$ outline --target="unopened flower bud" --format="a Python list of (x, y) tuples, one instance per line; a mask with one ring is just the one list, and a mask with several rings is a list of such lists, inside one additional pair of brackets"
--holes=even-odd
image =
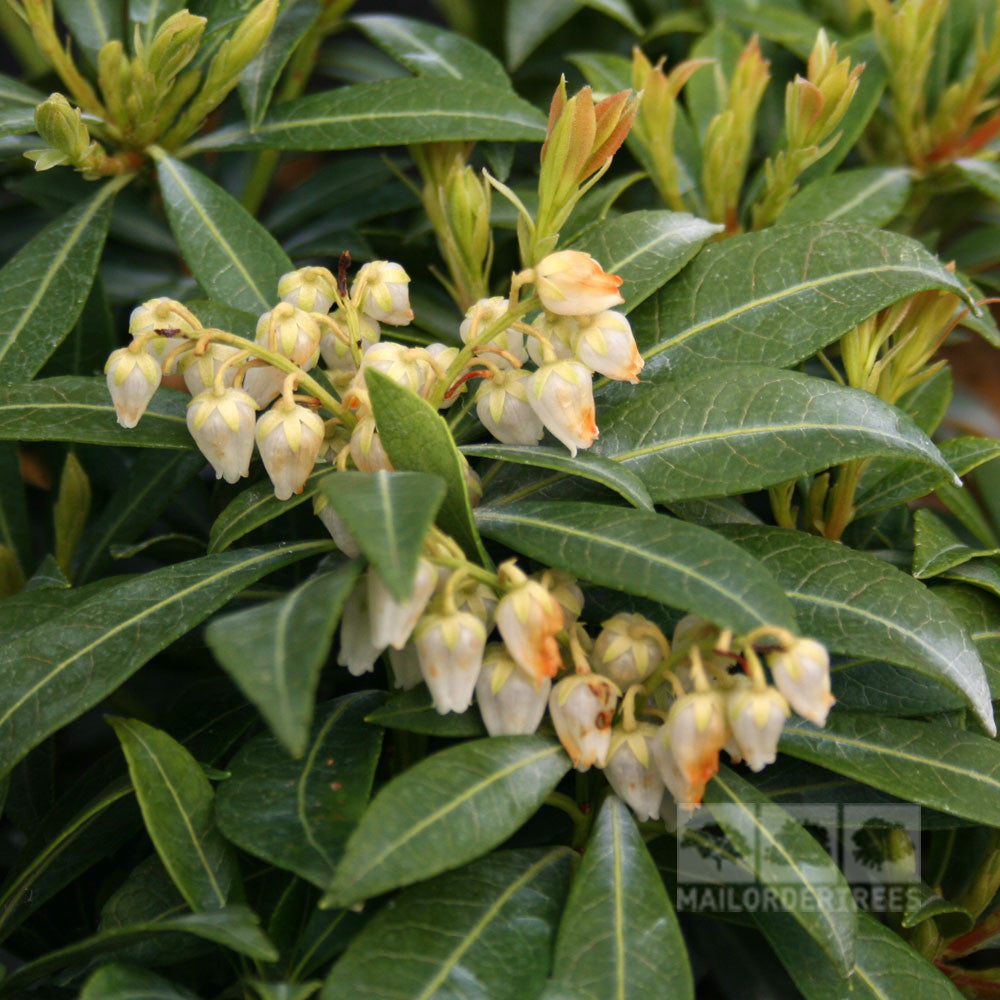
[(712, 651), (707, 644), (708, 639), (715, 643), (721, 630), (710, 621), (696, 614), (687, 614), (677, 623), (672, 634), (671, 647), (675, 653), (695, 645), (699, 646), (704, 664), (727, 672), (735, 662), (732, 657)]
[[(547, 347), (554, 351), (557, 361), (575, 357), (575, 341), (580, 325), (577, 319), (571, 316), (560, 316), (543, 312), (535, 317), (530, 324), (547, 341)], [(531, 360), (539, 367), (545, 363), (544, 351), (542, 340), (538, 337), (529, 335), (526, 340), (526, 350)]]
[(482, 667), (476, 687), (476, 700), (486, 728), (490, 736), (531, 734), (536, 731), (544, 715), (552, 685), (550, 678), (544, 678), (538, 683), (528, 678), (511, 657), (502, 644), (494, 643), (486, 648)]
[(615, 615), (603, 623), (602, 630), (595, 642), (592, 660), (595, 670), (613, 680), (622, 690), (646, 680), (660, 664), (669, 652), (667, 641), (658, 627), (642, 615), (623, 612)]
[[(179, 366), (185, 385), (193, 397), (213, 386), (216, 373), (225, 360), (238, 352), (237, 348), (222, 343), (210, 343), (203, 354), (199, 355), (192, 351), (183, 355)], [(230, 365), (222, 375), (226, 387), (232, 385), (238, 368)]]
[(357, 558), (361, 553), (356, 541), (344, 522), (335, 511), (327, 498), (321, 493), (317, 493), (313, 500), (313, 510), (326, 528), (340, 551), (351, 558)]
[(307, 371), (314, 366), (318, 358), (321, 335), (318, 324), (309, 313), (286, 302), (281, 302), (273, 310), (263, 313), (258, 320), (255, 339), (257, 343), (281, 355)]
[(742, 757), (753, 772), (758, 772), (776, 759), (778, 741), (789, 713), (788, 703), (775, 688), (768, 687), (764, 690), (742, 687), (727, 697), (726, 702), (727, 714), (732, 734)]
[(831, 693), (829, 655), (824, 645), (810, 638), (798, 638), (787, 649), (767, 656), (767, 661), (776, 685), (793, 710), (819, 727), (824, 726), (830, 709), (836, 700)]
[(371, 472), (383, 470), (392, 471), (392, 465), (381, 443), (373, 417), (368, 416), (363, 418), (355, 425), (350, 438), (350, 448), (351, 456), (358, 470), (365, 472)]
[(198, 447), (215, 469), (217, 476), (232, 484), (248, 474), (253, 450), (256, 403), (245, 391), (229, 387), (219, 396), (212, 390), (206, 390), (192, 399), (187, 408), (187, 426)]
[(547, 255), (535, 268), (537, 294), (547, 312), (568, 316), (584, 316), (596, 314), (625, 302), (618, 290), (623, 282), (619, 276), (606, 273), (590, 255), (576, 250), (564, 250)]
[(474, 615), (461, 611), (427, 615), (419, 623), (414, 634), (422, 675), (431, 693), (436, 711), (441, 714), (466, 711), (471, 703), (482, 662), (486, 641), (486, 630), (482, 622)]
[(260, 416), (256, 428), (256, 441), (266, 470), (273, 483), (276, 497), (281, 501), (302, 492), (306, 480), (314, 467), (324, 436), (324, 421), (314, 411), (297, 404), (289, 406), (280, 401), (275, 407)]
[(356, 301), (364, 313), (376, 321), (396, 326), (408, 325), (412, 320), (413, 314), (409, 302), (408, 284), (411, 279), (400, 265), (386, 261), (372, 261), (362, 266), (357, 275), (351, 289), (352, 300)]
[[(469, 307), (460, 326), (459, 332), (463, 343), (468, 344), (473, 336), (477, 339), (507, 312), (509, 305), (508, 299), (501, 297), (495, 297), (480, 300)], [(523, 362), (527, 360), (523, 334), (511, 325), (492, 337), (479, 347), (493, 348), (507, 352)], [(490, 354), (490, 360), (503, 368), (511, 363), (500, 354)]]
[(151, 355), (141, 351), (122, 348), (111, 353), (105, 366), (107, 386), (115, 408), (118, 424), (128, 429), (136, 426), (160, 384), (162, 373), (159, 363)]
[(207, 18), (190, 14), (186, 9), (169, 16), (158, 28), (145, 57), (146, 65), (160, 87), (166, 87), (196, 55), (207, 23)]
[(645, 362), (638, 350), (629, 322), (623, 314), (609, 309), (592, 317), (580, 327), (575, 343), (576, 357), (585, 365), (608, 378), (636, 383)]
[(552, 689), (549, 699), (549, 711), (557, 734), (577, 770), (584, 771), (593, 765), (604, 768), (610, 746), (612, 722), (619, 692), (613, 682), (602, 676), (594, 674), (577, 674), (562, 679)]
[(239, 24), (229, 39), (230, 51), (229, 58), (237, 74), (260, 54), (268, 40), (275, 23), (279, 4), (277, 0), (263, 0), (251, 9)]
[(329, 311), (334, 301), (335, 288), (331, 285), (329, 272), (324, 269), (313, 267), (305, 267), (285, 274), (279, 279), (277, 291), (281, 300), (307, 312), (325, 314)]
[(364, 580), (360, 580), (346, 600), (341, 617), (340, 645), (338, 653), (338, 663), (346, 667), (353, 676), (359, 676), (373, 670), (376, 661), (385, 647), (373, 643), (371, 635), (371, 622), (367, 587)]
[(92, 142), (87, 127), (82, 120), (82, 113), (79, 108), (74, 108), (61, 93), (53, 93), (43, 102), (36, 106), (34, 113), (35, 126), (38, 133), (47, 144), (65, 155), (71, 163), (75, 163), (85, 157)]
[(532, 374), (519, 368), (506, 371), (498, 371), (492, 379), (484, 379), (477, 392), (477, 415), (489, 432), (499, 441), (506, 444), (537, 444), (543, 436), (544, 430), (541, 420), (532, 407), (528, 399)]
[(723, 698), (717, 691), (703, 692), (696, 691), (677, 700), (671, 708), (666, 725), (670, 749), (681, 773), (690, 784), (691, 801), (698, 804), (701, 800), (705, 785), (718, 770), (718, 758), (729, 737)]
[(579, 448), (589, 448), (599, 433), (596, 423), (591, 371), (577, 361), (563, 360), (544, 365), (532, 375), (528, 392), (528, 401), (546, 428), (569, 449), (574, 457)]
[(433, 565), (424, 558), (420, 558), (410, 595), (406, 600), (399, 602), (389, 592), (375, 569), (369, 569), (367, 576), (368, 598), (371, 620), (371, 636), (373, 644), (381, 648), (389, 646), (400, 650), (406, 645), (438, 582), (438, 575)]
[(531, 679), (539, 684), (543, 678), (555, 676), (562, 664), (556, 637), (564, 625), (564, 614), (558, 603), (545, 587), (534, 581), (525, 578), (500, 599), (495, 614), (497, 627), (511, 656)]
[(659, 818), (665, 787), (652, 753), (652, 747), (657, 737), (658, 727), (652, 724), (640, 722), (634, 730), (627, 732), (620, 727), (613, 730), (604, 772), (614, 792), (632, 808), (640, 822)]

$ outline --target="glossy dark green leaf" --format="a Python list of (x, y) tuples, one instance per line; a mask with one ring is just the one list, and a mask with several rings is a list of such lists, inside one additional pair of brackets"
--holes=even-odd
[(254, 128), (259, 125), (267, 111), (272, 95), (284, 69), (296, 47), (302, 39), (313, 27), (323, 8), (319, 0), (287, 0), (281, 6), (274, 26), (263, 50), (241, 73), (238, 88), (240, 98), (250, 127)]
[(563, 448), (538, 445), (506, 445), (498, 443), (464, 445), (461, 450), (466, 456), (481, 457), (551, 469), (590, 480), (616, 492), (636, 508), (652, 511), (653, 504), (648, 492), (640, 479), (620, 464), (588, 451), (581, 451), (573, 457)]
[(459, 738), (485, 736), (486, 732), (477, 709), (472, 707), (462, 713), (449, 712), (443, 715), (435, 711), (430, 693), (423, 684), (415, 688), (392, 695), (385, 704), (378, 707), (366, 717), (366, 721), (391, 729), (449, 738)]
[(968, 183), (995, 201), (1000, 201), (1000, 168), (993, 162), (983, 159), (966, 158), (957, 160), (954, 165), (961, 177)]
[(767, 364), (780, 367), (795, 364), (831, 342), (886, 305), (923, 289), (942, 288), (966, 296), (955, 276), (917, 242), (899, 234), (824, 222), (775, 227), (708, 246), (679, 277), (641, 306), (631, 318), (639, 347), (647, 362), (643, 377), (649, 379), (668, 369), (675, 372), (683, 366), (709, 366), (727, 362)]
[(973, 916), (959, 904), (947, 900), (924, 883), (920, 882), (910, 887), (907, 896), (906, 908), (903, 915), (902, 924), (903, 928), (910, 929), (930, 919), (934, 919), (948, 938), (963, 934), (971, 930), (975, 922)]
[(294, 757), (304, 754), (312, 719), (315, 695), (321, 669), (326, 662), (343, 604), (355, 583), (360, 567), (357, 562), (347, 562), (330, 571), (317, 573), (282, 597), (264, 604), (254, 605), (212, 620), (206, 630), (205, 638), (216, 658), (248, 700), (255, 705), (276, 737)]
[(476, 557), (489, 564), (474, 522), (464, 470), (464, 460), (456, 447), (446, 422), (428, 402), (370, 367), (364, 374), (381, 442), (395, 470), (429, 473), (438, 476), (446, 484), (446, 493), (437, 517), (441, 527), (456, 539), (469, 556)]
[(662, 286), (688, 263), (713, 235), (721, 231), (723, 227), (683, 212), (645, 210), (626, 213), (609, 219), (590, 229), (573, 244), (574, 248), (591, 254), (607, 272), (619, 275), (624, 280), (620, 292), (625, 301), (624, 311), (628, 313)]
[(143, 574), (97, 590), (92, 596), (10, 642), (0, 650), (0, 675), (5, 679), (0, 694), (0, 772), (4, 773), (44, 738), (103, 699), (150, 658), (206, 618), (221, 605), (262, 576), (292, 562), (329, 551), (333, 543), (305, 541), (237, 551), (200, 558)]
[(259, 736), (242, 748), (227, 768), (231, 776), (218, 787), (216, 810), (217, 821), (223, 834), (242, 849), (281, 868), (291, 870), (321, 887), (330, 884), (347, 840), (366, 807), (382, 742), (381, 727), (364, 722), (366, 717), (383, 699), (379, 691), (348, 694), (327, 705), (309, 735), (308, 752), (301, 760), (293, 759), (271, 735)]
[(18, 448), (16, 444), (3, 442), (0, 446), (0, 545), (4, 545), (16, 554), (22, 568), (29, 567), (30, 551), (30, 534), (25, 487), (22, 481)]
[(216, 827), (214, 817), (214, 791), (198, 762), (176, 741), (163, 731), (134, 719), (110, 718), (125, 755), (146, 828), (161, 860), (181, 893), (194, 911), (211, 911), (223, 909), (233, 893), (239, 891), (239, 872), (234, 854)]
[(993, 558), (977, 558), (964, 563), (949, 570), (942, 574), (942, 579), (963, 583), (978, 588), (1000, 598), (1000, 560)]
[(96, 66), (98, 52), (108, 42), (122, 37), (122, 4), (115, 0), (56, 0), (56, 6), (60, 16), (72, 34), (76, 43), (84, 52), (92, 65)]
[(569, 759), (557, 741), (543, 736), (505, 736), (468, 742), (431, 755), (397, 776), (379, 791), (351, 836), (324, 904), (344, 906), (459, 866), (502, 843), (535, 812), (569, 768)]
[(321, 489), (334, 510), (348, 527), (362, 552), (375, 567), (387, 588), (397, 600), (403, 601), (409, 597), (423, 545), (445, 493), (445, 483), (439, 476), (417, 472), (379, 472), (372, 473), (339, 472), (323, 479)]
[(462, 997), (466, 1000), (520, 1000), (536, 996), (544, 984), (557, 921), (569, 880), (574, 855), (567, 847), (558, 847), (496, 852), (454, 872), (446, 873), (403, 892), (364, 928), (332, 970), (323, 987), (320, 1000), (340, 1000), (391, 997), (401, 1000)]
[(949, 607), (973, 640), (991, 677), (991, 691), (993, 687), (992, 679), (995, 672), (1000, 672), (1000, 605), (995, 598), (977, 588), (961, 585), (934, 586), (934, 595)]
[(228, 126), (187, 146), (187, 152), (197, 149), (281, 148), (312, 150), (350, 149), (449, 140), (543, 140), (545, 135), (545, 118), (538, 110), (509, 91), (468, 80), (423, 79), (409, 77), (348, 86), (307, 96), (276, 106), (253, 133), (243, 126)]
[(879, 658), (923, 673), (965, 697), (988, 733), (996, 734), (989, 691), (982, 663), (972, 641), (948, 607), (922, 584), (870, 554), (849, 549), (840, 543), (781, 528), (733, 525), (718, 529), (761, 561), (785, 590), (794, 605), (802, 634), (818, 638), (832, 653)]
[(261, 930), (254, 914), (244, 906), (230, 906), (225, 909), (207, 913), (193, 913), (145, 923), (105, 930), (47, 954), (19, 968), (12, 974), (0, 981), (0, 997), (23, 997), (19, 991), (63, 968), (83, 968), (94, 958), (121, 950), (159, 935), (191, 934), (253, 958), (265, 961), (275, 961), (278, 955)]
[(711, 530), (661, 514), (575, 501), (525, 501), (478, 509), (478, 522), (484, 534), (552, 567), (562, 569), (587, 580), (699, 614), (721, 625), (743, 633), (763, 623), (784, 623), (794, 629), (794, 612), (777, 583), (757, 562)]
[(946, 725), (833, 711), (822, 731), (805, 722), (792, 720), (786, 726), (779, 745), (783, 751), (902, 798), (959, 817), (992, 826), (1000, 826), (1000, 746), (993, 740)]
[(914, 548), (912, 572), (917, 579), (924, 579), (936, 576), (973, 559), (980, 557), (1000, 555), (1000, 549), (974, 549), (963, 542), (939, 516), (926, 509), (920, 509), (914, 512)]
[(111, 182), (105, 184), (90, 198), (72, 208), (31, 239), (0, 271), (0, 382), (7, 384), (29, 379), (37, 373), (75, 323), (87, 298), (107, 234), (113, 197), (122, 183)]
[(466, 80), (502, 89), (512, 90), (511, 81), (500, 62), (488, 51), (468, 38), (431, 23), (407, 17), (385, 14), (367, 14), (353, 19), (370, 40), (396, 59), (417, 76), (441, 78), (447, 80)]
[(293, 264), (274, 239), (230, 194), (196, 170), (169, 156), (161, 156), (156, 170), (169, 222), (190, 270), (207, 294), (233, 307), (257, 314), (269, 309), (277, 299), (277, 284), (281, 275), (292, 270)]
[(834, 861), (822, 846), (782, 808), (726, 767), (722, 766), (705, 791), (705, 803), (724, 831), (730, 843), (743, 858), (757, 880), (767, 887), (793, 886), (801, 902), (795, 908), (766, 913), (767, 923), (773, 928), (797, 924), (816, 942), (837, 971), (846, 977), (854, 965), (854, 939), (856, 924), (856, 911), (847, 882)]
[(694, 988), (686, 947), (665, 887), (627, 807), (615, 796), (608, 797), (601, 809), (572, 887), (560, 924), (553, 961), (552, 981), (543, 996), (547, 1000), (570, 997), (574, 1000), (639, 1000), (660, 995), (679, 1000), (694, 998)]
[(799, 477), (853, 458), (890, 454), (912, 457), (951, 474), (950, 467), (924, 432), (898, 410), (867, 393), (804, 374), (753, 365), (717, 365), (708, 370), (689, 373), (630, 391), (628, 401), (597, 416), (603, 431), (593, 451), (621, 462), (644, 482), (656, 502), (700, 498), (745, 492)]
[(186, 426), (186, 407), (189, 398), (182, 392), (160, 388), (137, 427), (130, 429), (119, 427), (104, 378), (61, 376), (32, 382), (0, 387), (0, 441), (60, 441), (158, 448), (190, 449), (194, 445)]
[(32, 110), (40, 103), (44, 101), (47, 95), (19, 80), (5, 74), (0, 74), (0, 109), (6, 109), (20, 106)]
[(213, 327), (252, 339), (254, 339), (258, 315), (209, 299), (189, 299), (185, 303), (195, 314), (206, 328)]
[(224, 551), (248, 533), (310, 499), (318, 492), (321, 480), (331, 474), (331, 467), (325, 463), (319, 463), (310, 474), (305, 483), (303, 491), (284, 501), (278, 500), (275, 495), (273, 485), (269, 479), (264, 479), (240, 492), (219, 514), (211, 528), (208, 551), (212, 553)]
[(823, 221), (846, 223), (854, 225), (876, 227), (885, 226), (901, 212), (907, 201), (911, 186), (911, 172), (905, 167), (863, 167), (843, 171), (818, 179), (807, 185), (791, 200), (781, 215), (780, 222), (784, 225)]
[(138, 1000), (143, 997), (152, 1000), (197, 1000), (195, 994), (159, 975), (141, 967), (118, 962), (102, 966), (87, 978), (79, 994), (79, 1000)]

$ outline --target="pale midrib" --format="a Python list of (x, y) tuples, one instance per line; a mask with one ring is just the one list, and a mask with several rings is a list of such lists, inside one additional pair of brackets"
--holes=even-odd
[[(674, 241), (683, 236), (688, 232), (697, 232), (698, 227), (690, 225), (680, 227), (665, 233), (661, 233), (647, 243), (637, 248), (631, 253), (625, 257), (608, 264), (606, 270), (613, 273), (630, 263), (638, 257), (662, 243)], [(704, 237), (707, 237), (715, 227), (708, 227)]]
[(561, 745), (548, 747), (530, 756), (519, 760), (477, 782), (466, 790), (413, 825), (401, 836), (392, 841), (363, 867), (359, 867), (351, 881), (354, 885), (362, 878), (379, 865), (386, 857), (430, 826), (491, 785), (513, 773), (561, 750)]
[[(94, 404), (81, 404), (68, 400), (64, 402), (52, 403), (40, 403), (28, 402), (5, 404), (0, 404), (0, 412), (7, 410), (13, 410), (23, 415), (26, 410), (62, 409), (89, 410), (110, 414), (114, 412), (113, 406), (109, 404), (104, 405)], [(148, 411), (144, 416), (179, 423), (186, 425), (185, 418), (153, 411)], [(165, 447), (169, 450), (174, 450), (177, 446), (170, 445)]]
[(189, 586), (113, 627), (65, 660), (55, 665), (52, 670), (37, 682), (0, 717), (0, 727), (6, 724), (12, 716), (35, 694), (74, 662), (131, 626), (174, 602), (182, 599), (216, 581), (271, 557), (279, 552), (283, 554), (310, 547), (316, 543), (304, 543), (281, 550), (275, 550), (256, 555), (252, 558), (224, 569)]
[(213, 892), (223, 908), (226, 903), (226, 898), (205, 855), (200, 841), (191, 823), (190, 818), (177, 791), (153, 750), (133, 727), (128, 727), (128, 731), (144, 750), (155, 767), (175, 803), (178, 812), (201, 864), (206, 873)]
[(96, 31), (102, 46), (109, 40), (109, 36), (107, 26), (102, 19), (95, 0), (86, 0), (91, 13)]
[(408, 42), (416, 49), (425, 54), (434, 57), (438, 64), (444, 68), (454, 78), (459, 80), (464, 79), (463, 74), (440, 54), (415, 36), (403, 30), (397, 25), (383, 22), (380, 27), (384, 31)]
[(845, 214), (889, 184), (899, 179), (906, 171), (896, 171), (890, 172), (856, 193), (854, 197), (843, 203), (831, 213), (825, 217), (825, 221), (833, 221)]
[(276, 686), (278, 691), (281, 714), (287, 721), (290, 715), (290, 705), (287, 687), (287, 676), (288, 650), (286, 644), (287, 629), (288, 623), (302, 589), (309, 585), (305, 583), (298, 593), (294, 592), (288, 595), (279, 608), (278, 615), (274, 630), (274, 643), (273, 641)]
[(622, 860), (619, 817), (617, 812), (612, 812), (612, 832), (614, 903), (614, 929), (616, 973), (616, 1000), (626, 1000), (626, 953), (624, 935), (624, 913)]
[(415, 1000), (430, 1000), (439, 988), (447, 979), (464, 954), (475, 942), (489, 924), (512, 896), (535, 877), (537, 873), (554, 862), (557, 856), (555, 851), (534, 864), (504, 890), (490, 906), (458, 945), (445, 960), (437, 974)]
[(280, 131), (291, 128), (298, 128), (383, 120), (391, 120), (403, 118), (448, 118), (491, 121), (499, 121), (508, 124), (535, 126), (536, 123), (519, 119), (515, 116), (489, 113), (480, 111), (444, 110), (422, 110), (418, 112), (404, 110), (392, 112), (362, 112), (354, 114), (311, 118), (293, 119), (286, 122), (263, 123), (254, 134), (258, 135), (264, 132)]

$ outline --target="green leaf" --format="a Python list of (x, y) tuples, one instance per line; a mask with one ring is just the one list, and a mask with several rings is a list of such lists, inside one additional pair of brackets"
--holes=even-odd
[(609, 796), (602, 806), (562, 916), (553, 961), (552, 980), (542, 1000), (571, 997), (575, 1000), (640, 1000), (660, 996), (683, 1000), (695, 997), (687, 951), (668, 894), (627, 807), (616, 796)]
[(122, 38), (122, 4), (117, 0), (55, 0), (60, 17), (72, 34), (76, 43), (84, 52), (92, 65), (96, 66), (98, 52), (107, 42)]
[(630, 317), (640, 350), (647, 361), (644, 379), (666, 370), (674, 372), (685, 366), (711, 366), (727, 362), (768, 364), (779, 367), (797, 364), (885, 306), (923, 289), (942, 288), (968, 298), (955, 276), (917, 242), (895, 233), (823, 222), (771, 228), (707, 246), (678, 278), (647, 301)]
[(755, 878), (765, 886), (793, 886), (802, 901), (798, 907), (780, 912), (761, 913), (759, 917), (776, 930), (797, 923), (816, 942), (841, 976), (847, 976), (853, 967), (856, 911), (848, 884), (840, 870), (823, 847), (783, 809), (723, 765), (705, 790), (705, 803)]
[(51, 223), (29, 241), (0, 271), (0, 382), (7, 384), (33, 378), (75, 323), (86, 301), (108, 231), (113, 196), (121, 186), (121, 182), (105, 183), (91, 198), (82, 202)]
[(104, 378), (61, 376), (10, 386), (0, 386), (0, 441), (56, 441), (189, 450), (194, 445), (186, 426), (186, 405), (189, 400), (185, 394), (170, 389), (160, 389), (135, 429), (119, 427)]
[(846, 223), (859, 226), (881, 227), (886, 225), (902, 211), (909, 196), (912, 182), (910, 169), (901, 167), (865, 167), (842, 171), (827, 177), (820, 178), (805, 186), (789, 203), (781, 215), (780, 222), (785, 225), (824, 221)]
[(507, 66), (512, 70), (517, 69), (540, 44), (579, 10), (581, 5), (574, 0), (510, 0), (506, 6), (505, 31), (504, 38)]
[(390, 996), (399, 1000), (425, 1000), (448, 997), (482, 1000), (521, 1000), (536, 996), (545, 983), (556, 925), (569, 879), (574, 854), (566, 846), (496, 852), (468, 866), (406, 890), (384, 909), (358, 935), (327, 978), (319, 1000)]
[(256, 916), (244, 906), (231, 906), (211, 913), (195, 913), (105, 930), (47, 954), (19, 968), (0, 982), (0, 997), (25, 995), (18, 991), (49, 976), (54, 972), (64, 968), (85, 967), (93, 958), (121, 950), (159, 935), (189, 934), (218, 944), (255, 959), (271, 962), (278, 959), (277, 953), (260, 928)]
[(581, 450), (575, 457), (568, 454), (565, 449), (545, 446), (507, 445), (495, 443), (464, 445), (461, 450), (466, 456), (482, 457), (554, 470), (595, 482), (617, 493), (635, 507), (644, 510), (653, 510), (653, 504), (648, 492), (640, 479), (618, 463), (591, 452)]
[(363, 553), (375, 567), (390, 593), (401, 602), (409, 597), (423, 545), (445, 493), (445, 485), (441, 477), (419, 472), (391, 472), (379, 471), (374, 473), (340, 472), (330, 475), (322, 481), (321, 490), (338, 516), (344, 521)]
[(415, 688), (392, 695), (387, 702), (366, 716), (366, 721), (391, 729), (449, 738), (479, 737), (487, 735), (477, 709), (471, 708), (462, 713), (449, 712), (443, 715), (436, 711), (428, 689), (423, 684)]
[(353, 19), (369, 39), (418, 76), (457, 80), (466, 80), (500, 89), (512, 90), (512, 84), (502, 65), (489, 51), (467, 38), (434, 24), (406, 17), (384, 14), (368, 14)]
[(948, 901), (924, 883), (920, 882), (908, 888), (906, 907), (901, 924), (903, 928), (910, 929), (930, 919), (935, 919), (947, 939), (966, 933), (974, 926), (975, 920), (968, 910), (956, 903)]
[(251, 339), (256, 335), (257, 314), (238, 309), (211, 299), (192, 299), (184, 302), (199, 319), (205, 327), (215, 327)]
[(136, 720), (110, 717), (109, 721), (121, 743), (146, 827), (157, 853), (180, 892), (195, 912), (225, 909), (231, 894), (239, 894), (239, 871), (234, 853), (216, 828), (214, 817), (214, 792), (201, 767), (188, 751), (163, 731)]
[(346, 906), (463, 864), (502, 843), (536, 811), (569, 768), (569, 760), (556, 740), (540, 736), (505, 736), (472, 741), (432, 754), (393, 779), (377, 794), (349, 840), (324, 905)]
[(367, 806), (382, 741), (382, 729), (365, 722), (365, 716), (385, 697), (379, 692), (367, 691), (346, 695), (329, 704), (308, 735), (308, 752), (302, 760), (293, 760), (274, 737), (264, 734), (245, 745), (227, 767), (230, 777), (218, 787), (215, 815), (221, 832), (238, 847), (270, 863), (293, 872), (323, 888), (331, 882), (346, 841)]
[(781, 624), (794, 629), (795, 613), (773, 578), (756, 562), (713, 531), (665, 515), (576, 501), (527, 501), (480, 509), (476, 514), (484, 534), (549, 566), (565, 570), (582, 578), (704, 616), (719, 625), (743, 633), (763, 623)]
[(310, 474), (305, 483), (302, 493), (293, 495), (289, 500), (281, 501), (275, 497), (273, 485), (269, 479), (265, 479), (243, 490), (219, 514), (212, 526), (209, 539), (209, 553), (221, 552), (258, 527), (291, 510), (316, 494), (319, 490), (321, 480), (332, 473), (329, 465), (321, 462)]
[(428, 402), (376, 370), (370, 368), (365, 371), (365, 378), (380, 440), (393, 466), (396, 470), (432, 473), (445, 481), (446, 491), (438, 516), (440, 526), (458, 542), (469, 556), (478, 558), (487, 566), (489, 562), (476, 528), (464, 473), (465, 461), (457, 449), (446, 422)]
[(30, 566), (30, 530), (28, 521), (25, 488), (21, 477), (18, 447), (14, 444), (0, 444), (0, 544), (5, 545), (16, 554), (22, 569)]
[(0, 773), (5, 773), (43, 739), (102, 700), (151, 657), (190, 630), (228, 600), (261, 577), (292, 562), (329, 551), (333, 543), (306, 541), (208, 556), (149, 572), (100, 589), (85, 600), (0, 648), (0, 674), (5, 678), (0, 694)]
[(311, 150), (352, 149), (451, 140), (542, 141), (545, 136), (545, 118), (536, 109), (509, 91), (467, 80), (408, 77), (354, 85), (302, 97), (275, 107), (253, 133), (243, 126), (229, 126), (189, 144), (186, 150), (271, 148)]
[(790, 597), (803, 634), (822, 641), (832, 653), (878, 658), (923, 673), (966, 698), (988, 733), (996, 734), (990, 695), (982, 663), (969, 636), (949, 609), (927, 587), (889, 564), (865, 552), (854, 551), (837, 542), (782, 528), (734, 525), (717, 529), (762, 562)]
[(933, 593), (949, 607), (973, 640), (990, 674), (1000, 671), (1000, 605), (990, 596), (977, 588), (958, 585), (935, 586)]
[(605, 428), (593, 452), (623, 463), (644, 482), (655, 502), (701, 498), (746, 492), (802, 476), (854, 458), (890, 454), (911, 456), (951, 474), (949, 466), (926, 434), (897, 409), (866, 392), (803, 374), (752, 365), (718, 365), (630, 391), (628, 401), (600, 414), (599, 423)]
[(257, 314), (269, 309), (277, 299), (277, 284), (281, 275), (293, 269), (291, 261), (271, 235), (229, 194), (204, 175), (176, 159), (161, 154), (158, 159), (157, 172), (168, 220), (191, 272), (208, 295), (236, 308)]
[(130, 27), (128, 38), (132, 38), (135, 26), (140, 26), (140, 36), (144, 45), (148, 47), (160, 25), (168, 17), (185, 7), (185, 0), (128, 0), (128, 11)]
[(946, 725), (834, 711), (822, 731), (805, 722), (792, 720), (786, 724), (779, 746), (782, 751), (912, 802), (988, 826), (1000, 827), (1000, 746), (993, 740)]
[(262, 51), (241, 73), (238, 88), (240, 99), (251, 129), (258, 126), (266, 113), (276, 86), (294, 50), (302, 39), (314, 26), (322, 8), (320, 0), (287, 0), (281, 6), (274, 26)]
[(59, 490), (53, 508), (53, 532), (54, 556), (63, 574), (69, 577), (74, 557), (91, 505), (91, 489), (89, 477), (73, 451), (69, 451), (66, 457), (60, 477)]
[(624, 311), (629, 312), (667, 282), (688, 263), (714, 234), (725, 228), (684, 212), (658, 211), (636, 211), (613, 217), (590, 229), (573, 244), (574, 248), (591, 254), (607, 272), (616, 274), (623, 278), (621, 293), (625, 301)]
[(920, 580), (935, 576), (977, 557), (1000, 555), (1000, 549), (975, 550), (962, 542), (939, 516), (926, 509), (919, 509), (914, 512), (914, 548), (912, 574)]
[(4, 110), (18, 107), (30, 109), (33, 113), (34, 108), (45, 100), (47, 95), (19, 80), (5, 74), (0, 73), (0, 109)]
[(982, 159), (967, 158), (955, 161), (954, 166), (962, 178), (969, 184), (994, 201), (1000, 201), (1000, 167), (995, 163)]
[(965, 583), (991, 593), (996, 597), (1000, 597), (1000, 560), (993, 558), (982, 558), (971, 560), (949, 570), (942, 575), (943, 579)]
[(719, 18), (757, 33), (764, 38), (780, 43), (801, 57), (806, 58), (811, 50), (818, 32), (822, 26), (818, 21), (790, 4), (740, 0), (713, 0), (713, 13)]
[(195, 994), (150, 971), (137, 966), (114, 963), (99, 967), (84, 983), (79, 995), (79, 1000), (138, 1000), (143, 997), (152, 1000), (197, 1000)]
[(328, 572), (318, 573), (276, 600), (252, 606), (212, 620), (204, 636), (216, 658), (249, 701), (255, 705), (278, 740), (295, 757), (301, 757), (306, 748), (320, 672), (329, 654), (333, 636), (343, 605), (357, 578), (360, 567), (357, 562), (347, 562)]

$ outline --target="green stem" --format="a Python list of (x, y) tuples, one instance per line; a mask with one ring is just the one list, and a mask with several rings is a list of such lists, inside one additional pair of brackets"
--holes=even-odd
[(29, 79), (41, 76), (49, 69), (49, 63), (39, 49), (30, 30), (13, 10), (8, 3), (4, 2), (0, 4), (0, 35), (22, 66), (25, 74)]
[(576, 801), (566, 794), (558, 792), (553, 792), (545, 799), (545, 804), (561, 810), (572, 820), (573, 828), (572, 847), (577, 848), (582, 848), (588, 839), (591, 823), (590, 818), (580, 808)]
[(834, 540), (840, 540), (844, 532), (853, 519), (855, 511), (854, 500), (861, 476), (868, 463), (866, 459), (848, 461), (840, 466), (838, 478), (831, 492), (828, 510), (823, 530), (824, 537)]

